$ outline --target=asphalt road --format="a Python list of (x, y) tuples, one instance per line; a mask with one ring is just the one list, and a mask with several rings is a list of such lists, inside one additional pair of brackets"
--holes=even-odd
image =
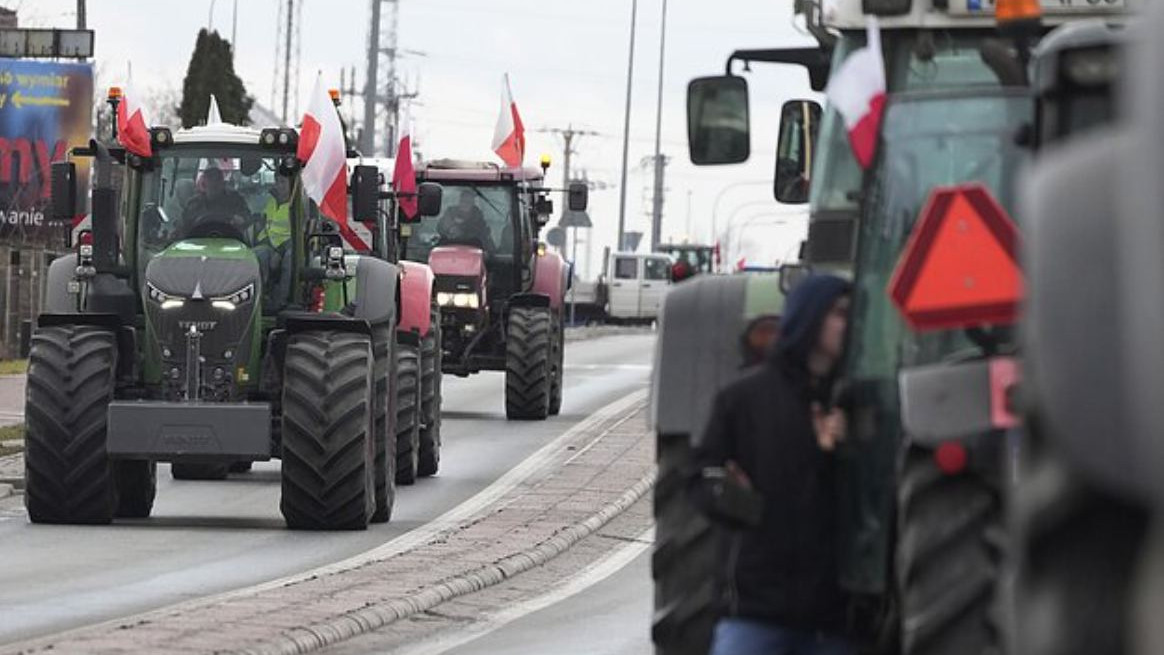
[(435, 518), (484, 488), (549, 440), (594, 411), (647, 384), (653, 340), (649, 335), (613, 337), (570, 344), (567, 349), (566, 391), (562, 415), (545, 422), (506, 423), (503, 412), (503, 375), (483, 374), (465, 379), (445, 378), (442, 474), (400, 490), (392, 523), (353, 533), (304, 533), (285, 530), (278, 508), (278, 463), (257, 464), (254, 471), (220, 482), (172, 481), (167, 468), (160, 469), (158, 498), (151, 519), (100, 527), (36, 526), (18, 514), (0, 518), (0, 645), (287, 576), (364, 552)]
[(651, 557), (649, 548), (612, 576), (580, 592), (550, 606), (522, 617), (457, 648), (447, 651), (445, 655), (543, 655), (550, 652), (556, 655), (639, 655), (652, 652), (653, 647), (649, 633), (653, 609), (652, 586), (650, 570)]

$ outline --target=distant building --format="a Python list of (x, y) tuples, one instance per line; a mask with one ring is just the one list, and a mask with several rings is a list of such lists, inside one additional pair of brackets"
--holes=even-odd
[(18, 28), (18, 21), (16, 11), (5, 7), (0, 7), (0, 28)]

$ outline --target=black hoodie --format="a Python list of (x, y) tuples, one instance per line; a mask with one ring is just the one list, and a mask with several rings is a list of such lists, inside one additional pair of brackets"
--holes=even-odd
[(834, 457), (819, 448), (812, 422), (811, 403), (828, 399), (827, 381), (812, 381), (805, 364), (826, 315), (837, 299), (850, 291), (848, 282), (832, 276), (812, 276), (800, 284), (786, 301), (780, 342), (768, 362), (720, 392), (696, 456), (700, 468), (720, 466), (732, 459), (742, 468), (765, 501), (761, 526), (738, 533), (730, 552), (726, 611), (731, 615), (764, 620), (794, 629), (839, 634), (845, 631), (845, 596), (837, 584)]

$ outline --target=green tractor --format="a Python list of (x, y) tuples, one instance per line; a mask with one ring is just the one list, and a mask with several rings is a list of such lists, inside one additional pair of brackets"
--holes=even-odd
[[(95, 141), (70, 156), (95, 158), (89, 229), (78, 241), (75, 254), (57, 259), (50, 268), (44, 313), (38, 317), (29, 361), (26, 415), (26, 504), (30, 520), (37, 523), (95, 524), (149, 516), (155, 498), (157, 462), (170, 462), (192, 477), (212, 477), (254, 461), (282, 458), (282, 513), (290, 529), (361, 529), (390, 519), (395, 495), (388, 389), (392, 378), (399, 272), (392, 264), (372, 257), (346, 262), (338, 228), (304, 194), (296, 151), (298, 135), (294, 129), (257, 129), (214, 124), (176, 131), (157, 126), (150, 130), (152, 156), (144, 157)], [(65, 221), (78, 214), (75, 161), (52, 164), (52, 218)], [(343, 304), (336, 312), (321, 309), (324, 285), (342, 281)], [(375, 212), (356, 202), (356, 220), (375, 222)], [(119, 195), (109, 182), (116, 168), (125, 180)], [(355, 188), (352, 194), (363, 198), (378, 191)]]

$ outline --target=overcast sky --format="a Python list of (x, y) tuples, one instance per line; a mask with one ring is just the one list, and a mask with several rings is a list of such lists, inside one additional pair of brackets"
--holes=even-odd
[[(400, 0), (399, 39), (401, 74), (420, 92), (412, 111), (420, 148), (427, 157), (459, 156), (491, 160), (490, 142), (497, 115), (502, 75), (509, 72), (516, 100), (528, 130), (529, 164), (548, 151), (560, 165), (562, 145), (556, 136), (535, 130), (572, 126), (601, 133), (578, 140), (575, 166), (611, 188), (593, 193), (590, 212), (595, 224), (593, 262), (597, 267), (601, 246), (614, 244), (616, 228), (631, 0)], [(758, 65), (750, 75), (753, 137), (751, 162), (739, 166), (696, 168), (688, 162), (685, 127), (685, 88), (691, 77), (722, 72), (727, 55), (736, 48), (784, 46), (813, 43), (792, 24), (791, 0), (671, 0), (669, 7), (663, 98), (663, 152), (672, 158), (668, 170), (663, 239), (708, 239), (714, 201), (723, 192), (718, 215), (721, 229), (730, 217), (746, 228), (730, 241), (733, 255), (741, 234), (743, 253), (758, 264), (793, 255), (806, 227), (802, 210), (779, 206), (772, 198), (771, 183), (779, 108), (785, 99), (812, 96), (802, 69)], [(88, 0), (89, 27), (95, 30), (99, 84), (121, 82), (131, 61), (135, 86), (146, 93), (180, 88), (198, 29), (210, 23), (212, 0)], [(370, 11), (369, 0), (302, 0), (301, 109), (318, 70), (332, 86), (338, 86), (341, 70), (354, 66), (362, 82)], [(627, 211), (628, 229), (649, 232), (650, 176), (638, 164), (653, 153), (662, 0), (640, 0), (634, 81)], [(277, 0), (237, 0), (236, 70), (257, 102), (269, 106), (274, 79)], [(18, 12), (22, 26), (74, 26), (76, 0), (7, 0)], [(215, 0), (212, 26), (230, 39), (235, 0)], [(771, 225), (774, 214), (791, 214), (783, 225)], [(550, 176), (556, 183), (562, 170), (555, 167)]]

